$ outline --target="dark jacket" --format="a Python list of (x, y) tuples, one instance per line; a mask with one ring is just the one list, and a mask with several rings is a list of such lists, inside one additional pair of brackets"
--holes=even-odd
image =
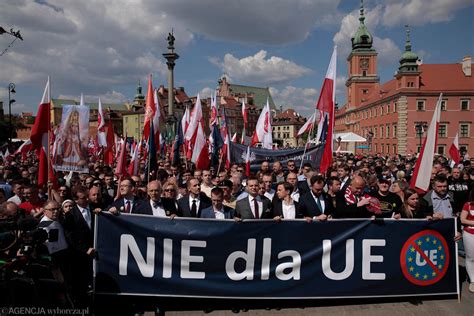
[[(298, 212), (301, 216), (306, 217), (311, 217), (318, 216), (323, 214), (323, 210), (320, 209), (315, 200), (311, 191), (300, 196), (299, 202), (299, 208)], [(330, 216), (328, 215), (333, 215), (334, 211), (333, 205), (331, 201), (325, 193), (322, 193), (321, 197), (325, 204), (324, 208), (324, 214)]]
[[(278, 198), (277, 198), (273, 200), (272, 213), (272, 217), (280, 216), (280, 217), (284, 218), (283, 209), (282, 205), (283, 201)], [(303, 218), (303, 217), (299, 212), (299, 203), (294, 201), (293, 202), (295, 206), (295, 218)]]
[[(189, 202), (189, 193), (181, 198), (177, 201), (178, 205), (178, 216), (187, 217), (194, 217), (191, 213), (191, 208)], [(210, 198), (205, 194), (202, 191), (199, 196), (199, 200), (200, 202), (197, 211), (196, 217), (199, 218), (203, 209), (207, 208), (212, 205)]]

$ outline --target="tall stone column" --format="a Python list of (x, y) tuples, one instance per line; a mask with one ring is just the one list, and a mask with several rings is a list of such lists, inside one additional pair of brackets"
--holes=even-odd
[(177, 119), (174, 113), (174, 70), (175, 62), (180, 56), (174, 52), (174, 44), (175, 38), (172, 31), (168, 36), (168, 52), (163, 54), (163, 55), (167, 61), (168, 71), (168, 111), (166, 121), (167, 138), (166, 141), (170, 144), (172, 143), (175, 137), (176, 125)]

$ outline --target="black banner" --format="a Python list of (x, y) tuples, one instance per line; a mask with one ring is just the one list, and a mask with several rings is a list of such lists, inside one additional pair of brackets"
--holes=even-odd
[(391, 220), (381, 221), (359, 220), (333, 220), (326, 222), (307, 222), (303, 220), (276, 222), (272, 220), (253, 220), (238, 222), (231, 220), (171, 219), (140, 215), (126, 215), (114, 216), (105, 214), (98, 216), (96, 223), (96, 245), (99, 259), (95, 261), (96, 294), (252, 299), (261, 298), (277, 298), (290, 299), (379, 297), (457, 294), (458, 288), (456, 276), (457, 270), (457, 255), (454, 240), (455, 220), (428, 221), (420, 220)]

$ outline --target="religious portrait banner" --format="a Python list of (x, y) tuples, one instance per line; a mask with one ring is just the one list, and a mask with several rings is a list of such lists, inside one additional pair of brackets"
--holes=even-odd
[(55, 141), (56, 145), (53, 154), (53, 166), (56, 171), (73, 171), (81, 173), (88, 173), (88, 151), (89, 129), (89, 107), (82, 105), (62, 105), (62, 118), (57, 138)]

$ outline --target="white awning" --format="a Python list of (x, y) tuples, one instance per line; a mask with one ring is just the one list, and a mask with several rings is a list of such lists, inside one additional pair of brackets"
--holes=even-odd
[(364, 142), (368, 141), (364, 138), (354, 133), (350, 132), (345, 132), (347, 133), (342, 133), (334, 134), (334, 140), (336, 140), (337, 141), (339, 137), (341, 138), (341, 142)]

